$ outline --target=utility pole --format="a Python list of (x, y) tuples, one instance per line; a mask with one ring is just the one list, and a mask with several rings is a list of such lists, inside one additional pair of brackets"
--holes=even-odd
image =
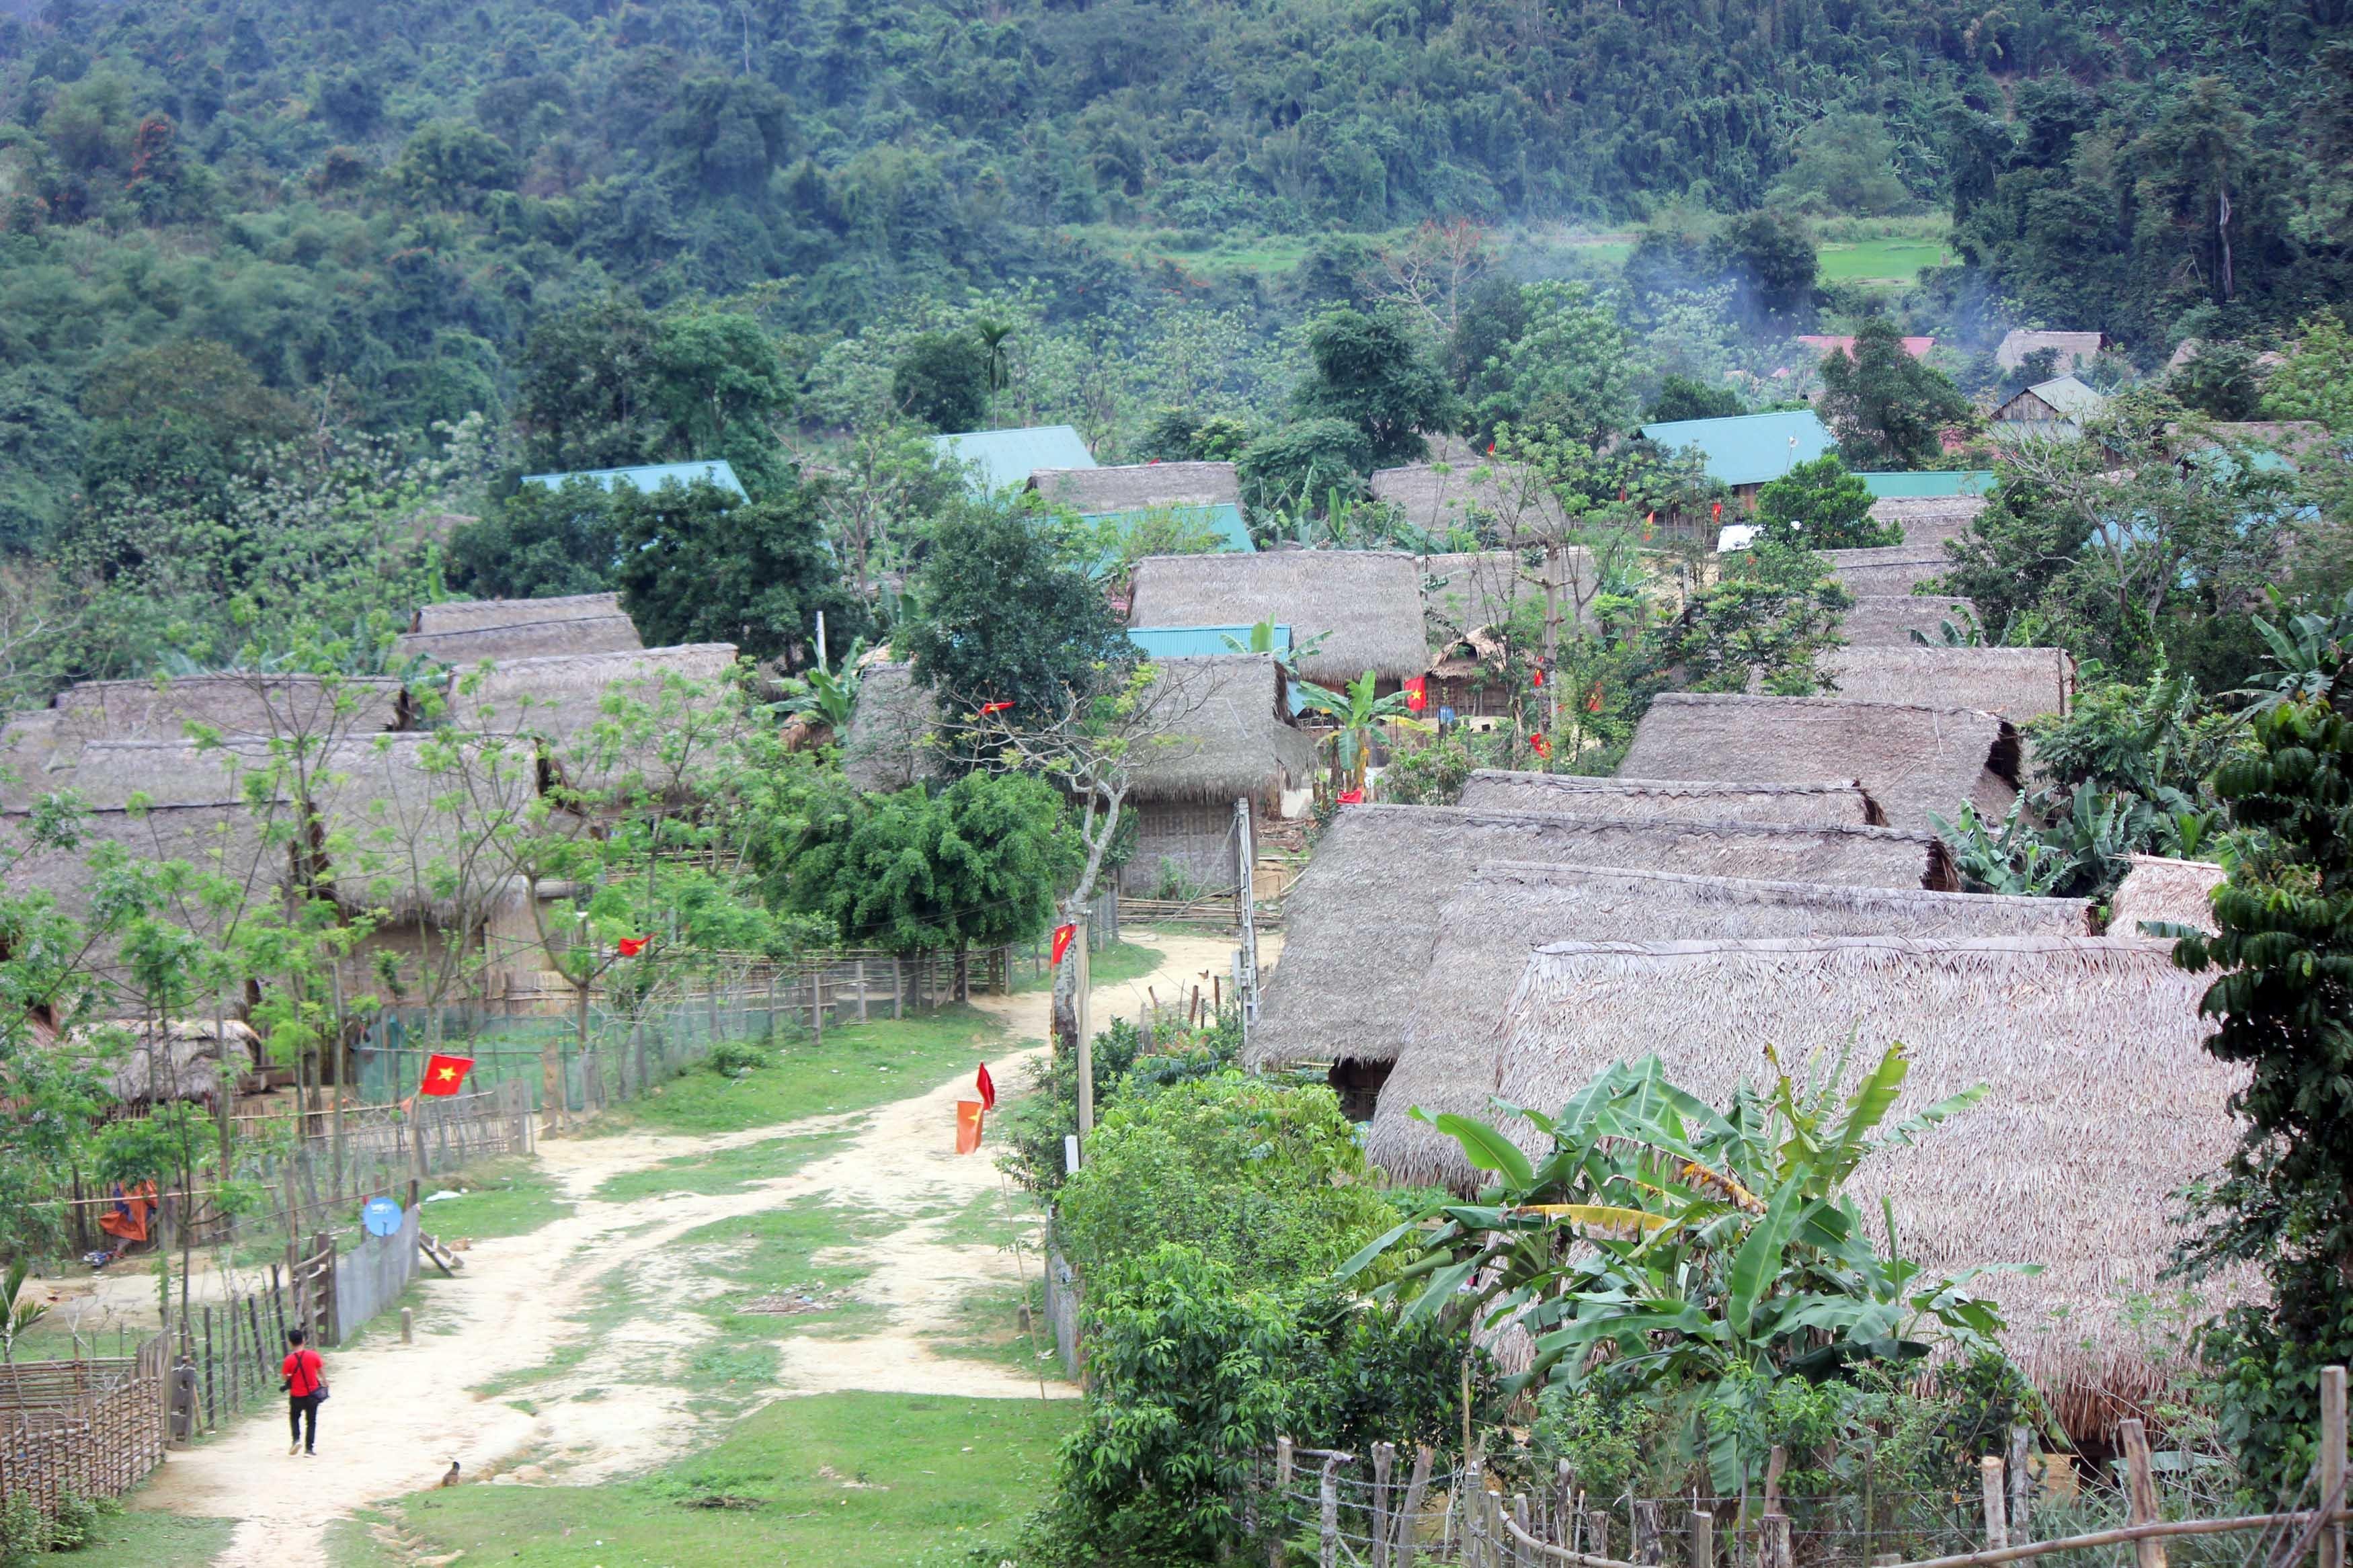
[(1079, 913), (1071, 950), (1075, 962), (1073, 1013), (1077, 1040), (1078, 1080), (1078, 1123), (1081, 1156), (1083, 1163), (1087, 1138), (1091, 1135), (1093, 1119), (1093, 1089), (1090, 993), (1090, 913)]
[(1257, 1007), (1258, 954), (1255, 923), (1254, 875), (1255, 866), (1254, 821), (1250, 799), (1246, 796), (1237, 799), (1235, 835), (1238, 849), (1238, 883), (1237, 899), (1240, 931), (1236, 979), (1243, 1048), (1247, 1052)]

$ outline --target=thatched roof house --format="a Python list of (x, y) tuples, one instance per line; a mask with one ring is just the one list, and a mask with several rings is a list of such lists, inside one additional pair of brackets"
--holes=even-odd
[[(250, 804), (226, 796), (216, 802), (159, 806), (134, 812), (119, 807), (92, 809), (79, 823), (79, 843), (72, 849), (46, 849), (23, 858), (9, 869), (10, 891), (49, 893), (62, 912), (79, 920), (88, 918), (96, 890), (87, 862), (102, 843), (119, 846), (132, 858), (157, 862), (184, 861), (201, 875), (221, 877), (241, 892), (240, 906), (264, 902), (285, 885), (292, 868), (290, 845), (300, 815), (291, 804)], [(204, 939), (217, 937), (242, 911), (216, 910), (207, 899), (185, 898), (174, 905), (174, 918)], [(0, 841), (20, 836), (27, 819), (20, 813), (0, 813)], [(95, 954), (93, 967), (102, 973), (122, 978), (110, 950)]]
[(1240, 497), (1235, 466), (1229, 462), (1186, 461), (1078, 468), (1052, 468), (1037, 469), (1029, 476), (1028, 487), (1050, 501), (1088, 516), (1135, 511), (1160, 508), (1239, 505)]
[(1910, 595), (1916, 586), (1941, 578), (1953, 565), (1940, 547), (1908, 544), (1890, 547), (1824, 551), (1820, 552), (1831, 568), (1832, 575), (1855, 595)]
[(1818, 659), (1818, 668), (1834, 683), (1834, 695), (1846, 700), (1976, 710), (1999, 715), (2017, 725), (2044, 714), (2063, 714), (2069, 709), (2075, 682), (2074, 660), (2063, 649), (2050, 647), (1912, 646), (1852, 646), (1830, 649)]
[(1849, 647), (1912, 647), (1917, 646), (1911, 634), (1915, 630), (1932, 644), (1941, 644), (1943, 625), (1949, 623), (1958, 631), (1969, 624), (1972, 612), (1968, 600), (1955, 596), (1905, 595), (1858, 595), (1852, 606), (1843, 616), (1840, 630)]
[[(1534, 953), (1482, 1068), (1485, 1088), (1510, 1102), (1551, 1110), (1608, 1066), (1656, 1054), (1675, 1083), (1720, 1106), (1740, 1080), (1762, 1081), (1767, 1043), (1791, 1068), (1851, 1049), (1866, 1058), (1900, 1040), (1913, 1061), (1894, 1117), (1988, 1080), (1995, 1090), (1963, 1117), (1864, 1165), (1856, 1194), (1866, 1215), (1891, 1201), (1905, 1253), (1935, 1272), (1995, 1262), (2041, 1265), (2042, 1274), (1981, 1277), (1976, 1286), (2002, 1303), (2010, 1324), (2004, 1342), (2071, 1432), (2091, 1435), (2139, 1406), (2166, 1379), (2129, 1322), (2133, 1295), (2168, 1298), (2179, 1286), (2160, 1281), (2177, 1240), (2163, 1196), (2219, 1166), (2237, 1143), (2227, 1101), (2245, 1076), (2207, 1055), (2198, 1005), (2207, 980), (2174, 968), (2165, 943), (2110, 938), (2031, 936), (1934, 941), (1884, 937), (1556, 944)], [(1451, 1159), (1420, 1123), (1376, 1129), (1404, 1174), (1440, 1173)], [(1405, 1120), (1409, 1100), (1385, 1096), (1381, 1122)], [(2246, 1281), (2225, 1281), (2209, 1292), (2211, 1306), (2244, 1292)], [(1526, 1147), (1539, 1141), (1531, 1124), (1495, 1119)]]
[(1951, 817), (1967, 800), (1998, 818), (2019, 792), (2020, 744), (2015, 728), (1996, 715), (1971, 710), (1831, 698), (1793, 698), (1680, 693), (1659, 697), (1641, 721), (1620, 770), (1627, 777), (1793, 782), (1853, 773), (1896, 828), (1926, 829), (1932, 814)]
[(939, 725), (937, 707), (929, 690), (914, 683), (910, 662), (889, 662), (865, 667), (847, 734), (842, 739), (842, 765), (848, 780), (861, 792), (893, 793), (941, 773), (938, 753), (930, 742)]
[(2018, 328), (2009, 331), (1995, 351), (1997, 366), (2004, 370), (2017, 370), (2031, 354), (2046, 348), (2054, 352), (2053, 373), (2065, 375), (2095, 357), (2105, 347), (2105, 334), (2096, 331), (2072, 331)]
[(1393, 552), (1317, 550), (1145, 558), (1134, 567), (1130, 626), (1167, 627), (1274, 622), (1290, 626), (1295, 648), (1320, 634), (1329, 634), (1323, 647), (1300, 660), (1301, 675), (1322, 685), (1339, 687), (1370, 668), (1389, 690), (1427, 668), (1419, 564), (1413, 556)]
[(1480, 866), (1505, 861), (1629, 867), (1845, 886), (1957, 889), (1947, 849), (1930, 836), (1868, 826), (1628, 820), (1440, 807), (1372, 805), (1345, 809), (1285, 899), (1285, 952), (1266, 985), (1247, 1058), (1252, 1067), (1340, 1059), (1383, 1063), (1398, 1057), (1416, 992), (1426, 982), (1440, 908)]
[(100, 1026), (76, 1031), (72, 1044), (93, 1054), (106, 1093), (122, 1108), (153, 1107), (178, 1101), (202, 1101), (218, 1105), (224, 1094), (233, 1095), (265, 1068), (261, 1041), (257, 1033), (243, 1021), (228, 1017), (220, 1021), (175, 1019), (153, 1026), (138, 1023)]
[(1713, 821), (1794, 825), (1885, 826), (1883, 814), (1855, 780), (1778, 784), (1608, 778), (1482, 769), (1472, 773), (1459, 804), (1464, 808), (1645, 820)]
[[(496, 666), (477, 681), (453, 680), (451, 708), (457, 727), (490, 733), (530, 734), (547, 743), (551, 759), (564, 784), (575, 789), (603, 790), (634, 780), (660, 790), (675, 786), (673, 762), (664, 750), (672, 735), (599, 735), (607, 696), (621, 695), (650, 704), (660, 703), (672, 682), (683, 681), (719, 693), (714, 699), (695, 699), (697, 703), (731, 701), (732, 694), (720, 690), (736, 665), (735, 646), (716, 642), (593, 655), (565, 655), (524, 658)], [(695, 772), (699, 760), (688, 759), (687, 769)]]
[(1903, 497), (1877, 500), (1870, 509), (1871, 517), (1883, 523), (1896, 523), (1902, 528), (1904, 547), (1940, 549), (1945, 541), (1965, 534), (1987, 504), (1984, 496), (1953, 496), (1949, 497)]
[(70, 767), (76, 746), (62, 741), (59, 713), (56, 709), (36, 709), (11, 714), (0, 725), (0, 809), (21, 809), (29, 805), (33, 800), (65, 785), (51, 779), (54, 771)]
[(2130, 856), (2130, 869), (2111, 899), (2108, 929), (2112, 934), (2126, 937), (2143, 935), (2141, 921), (2160, 922), (2195, 928), (2212, 934), (2220, 930), (2212, 904), (2212, 896), (2227, 879), (2227, 870), (2216, 862), (2172, 859), (2142, 855)]
[(397, 679), (353, 677), (330, 681), (311, 675), (235, 673), (141, 680), (87, 681), (66, 688), (53, 701), (60, 740), (181, 739), (191, 722), (204, 725), (229, 738), (317, 736), (390, 731), (403, 725), (402, 688)]
[(409, 630), (396, 640), (396, 654), (402, 658), (422, 655), (454, 665), (557, 655), (628, 652), (643, 647), (632, 621), (620, 608), (617, 594), (605, 593), (537, 599), (460, 601), (421, 606)]
[[(1440, 910), (1431, 963), (1413, 999), (1401, 1057), (1380, 1093), (1380, 1105), (1489, 1117), (1497, 1030), (1532, 951), (1556, 942), (1893, 935), (1915, 939), (2038, 935), (2082, 937), (2090, 934), (2091, 908), (2086, 901), (1691, 876), (1653, 870), (1502, 863), (1482, 867)], [(1420, 1141), (1407, 1131), (1423, 1124), (1387, 1114), (1368, 1135), (1367, 1152), (1398, 1182), (1469, 1182), (1469, 1167), (1444, 1155), (1451, 1140)]]
[(1531, 468), (1482, 458), (1469, 462), (1418, 464), (1375, 470), (1368, 485), (1373, 500), (1397, 507), (1407, 521), (1441, 539), (1457, 528), (1507, 543), (1541, 536), (1557, 537), (1567, 526), (1562, 505), (1540, 475)]

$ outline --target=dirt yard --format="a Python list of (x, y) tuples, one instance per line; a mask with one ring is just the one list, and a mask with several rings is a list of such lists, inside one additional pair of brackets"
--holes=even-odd
[[(280, 1421), (259, 1417), (167, 1462), (133, 1506), (240, 1521), (222, 1568), (301, 1568), (324, 1564), (326, 1526), (356, 1508), (429, 1487), (456, 1458), (477, 1479), (527, 1453), (559, 1479), (582, 1483), (644, 1468), (686, 1449), (707, 1432), (677, 1373), (708, 1325), (691, 1308), (699, 1286), (693, 1249), (674, 1245), (695, 1229), (807, 1198), (912, 1217), (862, 1251), (859, 1300), (881, 1321), (860, 1338), (785, 1336), (781, 1375), (765, 1398), (848, 1390), (1037, 1398), (1039, 1379), (997, 1362), (938, 1355), (931, 1344), (971, 1292), (1014, 1284), (1017, 1258), (995, 1247), (960, 1244), (941, 1234), (949, 1219), (1001, 1189), (989, 1154), (953, 1156), (954, 1101), (970, 1092), (966, 1075), (858, 1115), (815, 1118), (702, 1139), (642, 1135), (548, 1140), (539, 1155), (574, 1206), (570, 1214), (525, 1235), (475, 1243), (458, 1279), (433, 1282), (412, 1345), (380, 1321), (357, 1346), (328, 1356), (332, 1397), (322, 1412), (319, 1458), (290, 1459)], [(790, 1174), (722, 1194), (673, 1191), (617, 1203), (595, 1195), (607, 1180), (670, 1161), (832, 1128), (849, 1141)], [(1094, 991), (1096, 1026), (1139, 1010), (1148, 984), (1166, 999), (1205, 970), (1225, 973), (1230, 940), (1187, 936), (1139, 937), (1164, 955), (1152, 973)], [(1043, 990), (975, 1004), (1005, 1018), (1011, 1040), (1043, 1041), (1049, 1000)], [(616, 1281), (629, 1284), (630, 1313), (590, 1330), (578, 1321)], [(1002, 1094), (1018, 1089), (1034, 1045), (991, 1062)], [(476, 1392), (501, 1379), (537, 1373), (522, 1400)], [(1049, 1382), (1048, 1393), (1071, 1397), (1076, 1390)]]

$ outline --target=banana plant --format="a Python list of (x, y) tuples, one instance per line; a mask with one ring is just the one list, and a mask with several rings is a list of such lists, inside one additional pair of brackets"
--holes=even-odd
[(828, 666), (822, 647), (818, 648), (818, 666), (805, 676), (784, 682), (788, 695), (777, 706), (780, 711), (807, 718), (810, 722), (826, 726), (837, 737), (847, 735), (862, 678), (858, 665), (866, 645), (860, 637), (848, 649), (841, 672), (837, 675)]
[(1341, 770), (1346, 777), (1348, 789), (1363, 789), (1373, 742), (1380, 723), (1392, 722), (1426, 732), (1431, 726), (1412, 716), (1405, 692), (1376, 697), (1376, 674), (1368, 668), (1340, 694), (1313, 684), (1301, 685), (1302, 702), (1309, 709), (1335, 721), (1335, 742)]
[(1728, 1495), (1762, 1457), (1739, 1451), (1731, 1422), (1709, 1423), (1706, 1412), (1778, 1378), (1830, 1379), (1852, 1362), (1913, 1362), (1941, 1338), (1969, 1352), (1989, 1351), (2003, 1324), (1996, 1309), (1969, 1289), (1980, 1268), (1932, 1278), (1899, 1254), (1893, 1209), (1883, 1210), (1887, 1250), (1875, 1244), (1845, 1185), (1873, 1154), (1910, 1143), (1984, 1097), (1981, 1085), (1886, 1126), (1910, 1067), (1899, 1044), (1845, 1091), (1842, 1057), (1820, 1081), (1795, 1079), (1775, 1061), (1776, 1082), (1761, 1092), (1743, 1086), (1721, 1111), (1669, 1081), (1657, 1058), (1608, 1068), (1553, 1116), (1505, 1106), (1550, 1141), (1550, 1152), (1535, 1160), (1502, 1130), (1470, 1116), (1412, 1113), (1455, 1139), (1473, 1166), (1495, 1178), (1471, 1203), (1440, 1202), (1384, 1234), (1341, 1268), (1345, 1280), (1388, 1256), (1401, 1266), (1372, 1296), (1398, 1302), (1407, 1319), (1437, 1318), (1461, 1328), (1491, 1329), (1516, 1321), (1536, 1346), (1533, 1365), (1504, 1386), (1511, 1393), (1545, 1382), (1656, 1400), (1674, 1410), (1690, 1452)]
[(1331, 635), (1329, 631), (1320, 632), (1293, 646), (1277, 647), (1277, 623), (1270, 618), (1252, 624), (1247, 640), (1221, 632), (1221, 638), (1231, 651), (1242, 653), (1264, 654), (1270, 656), (1292, 681), (1299, 681), (1298, 659), (1316, 654)]

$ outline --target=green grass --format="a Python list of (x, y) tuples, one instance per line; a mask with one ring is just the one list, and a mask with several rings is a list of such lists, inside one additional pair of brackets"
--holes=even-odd
[(962, 1564), (971, 1543), (1002, 1531), (1039, 1500), (1056, 1444), (1079, 1415), (1075, 1402), (997, 1401), (868, 1394), (840, 1394), (776, 1401), (733, 1425), (712, 1449), (641, 1479), (587, 1488), (470, 1487), (423, 1492), (402, 1506), (405, 1524), (436, 1555), (463, 1549), (468, 1559), (531, 1568), (730, 1568), (744, 1563), (888, 1567)]
[(639, 1131), (703, 1135), (768, 1126), (824, 1113), (858, 1111), (927, 1090), (982, 1053), (997, 1051), (1004, 1041), (1001, 1023), (970, 1006), (954, 1005), (896, 1021), (882, 1019), (828, 1030), (822, 1046), (807, 1041), (779, 1049), (776, 1064), (733, 1079), (701, 1068), (658, 1087), (649, 1097), (610, 1109), (587, 1128), (589, 1135)]
[(790, 1175), (811, 1161), (842, 1147), (852, 1135), (847, 1128), (805, 1132), (700, 1154), (674, 1157), (648, 1169), (615, 1175), (599, 1185), (593, 1195), (605, 1202), (626, 1202), (675, 1193), (720, 1194), (742, 1192), (757, 1184)]
[[(819, 1266), (817, 1253), (884, 1239), (900, 1226), (895, 1216), (810, 1197), (690, 1231), (679, 1240), (683, 1247), (730, 1246), (733, 1249), (705, 1266), (706, 1271), (734, 1287), (698, 1307), (719, 1329), (723, 1342), (753, 1340), (767, 1345), (783, 1337), (860, 1331), (871, 1327), (881, 1309), (851, 1299), (871, 1270), (862, 1263), (837, 1258)], [(827, 1304), (821, 1310), (790, 1315), (741, 1312), (737, 1309), (747, 1300), (796, 1289), (810, 1292)]]
[(524, 1235), (571, 1213), (573, 1205), (557, 1195), (556, 1183), (536, 1162), (513, 1156), (430, 1179), (427, 1191), (460, 1191), (461, 1196), (420, 1205), (423, 1228), (441, 1239), (483, 1239)]
[[(1023, 1284), (1005, 1284), (969, 1294), (957, 1304), (955, 1336), (935, 1342), (932, 1348), (942, 1356), (996, 1363), (1026, 1378), (1043, 1376), (1059, 1379), (1062, 1374), (1059, 1363), (1052, 1359), (1053, 1339), (1043, 1316), (1042, 1286), (1033, 1256)], [(1018, 1311), (1026, 1301), (1032, 1309), (1034, 1329), (1022, 1329)]]
[(57, 1561), (72, 1563), (77, 1568), (197, 1568), (215, 1560), (227, 1547), (237, 1522), (228, 1519), (192, 1518), (160, 1512), (135, 1511), (113, 1514), (101, 1520), (97, 1542)]
[(1819, 247), (1819, 275), (1823, 282), (1881, 281), (1909, 286), (1925, 268), (1946, 265), (1953, 258), (1942, 239), (1904, 237), (1870, 239), (1850, 243), (1825, 243)]

